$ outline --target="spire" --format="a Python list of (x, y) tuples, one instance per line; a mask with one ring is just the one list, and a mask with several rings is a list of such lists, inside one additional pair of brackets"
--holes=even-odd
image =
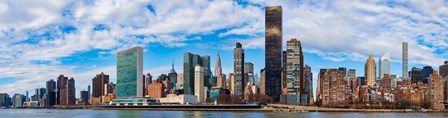
[(172, 68), (170, 72), (171, 73), (176, 73), (174, 69), (174, 59), (172, 62)]

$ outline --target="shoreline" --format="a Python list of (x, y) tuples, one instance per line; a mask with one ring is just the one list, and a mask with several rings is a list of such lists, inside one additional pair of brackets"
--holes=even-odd
[(94, 106), (76, 106), (74, 107), (56, 107), (34, 108), (4, 108), (7, 109), (50, 109), (71, 110), (81, 109), (96, 110), (139, 110), (160, 111), (221, 111), (242, 112), (356, 112), (377, 113), (444, 113), (448, 112), (448, 111), (430, 111), (432, 110), (424, 111), (419, 111), (408, 109), (357, 109), (339, 108), (335, 108), (313, 107), (306, 107), (300, 106), (300, 108), (293, 109), (271, 108), (211, 108), (213, 109), (207, 108), (110, 108)]

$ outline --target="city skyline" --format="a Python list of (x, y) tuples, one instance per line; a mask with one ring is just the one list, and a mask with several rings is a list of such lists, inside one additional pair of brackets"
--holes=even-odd
[[(89, 7), (82, 6), (86, 3), (73, 3), (75, 8), (67, 8), (67, 12), (56, 13), (56, 19), (68, 19), (67, 23), (63, 23), (53, 20), (37, 25), (23, 26), (27, 24), (17, 25), (4, 25), (7, 27), (0, 27), (0, 40), (5, 40), (0, 45), (0, 65), (0, 72), (5, 74), (0, 74), (0, 90), (4, 91), (11, 95), (15, 93), (23, 93), (27, 90), (32, 91), (36, 88), (45, 87), (45, 82), (51, 79), (55, 79), (60, 74), (76, 79), (76, 93), (86, 89), (95, 75), (102, 72), (109, 74), (111, 82), (116, 82), (116, 56), (115, 51), (137, 46), (144, 47), (144, 61), (143, 73), (150, 73), (155, 76), (169, 73), (174, 60), (175, 71), (182, 72), (183, 61), (182, 57), (185, 52), (210, 56), (210, 64), (216, 61), (215, 56), (220, 53), (224, 75), (233, 72), (233, 47), (237, 41), (241, 42), (245, 50), (245, 62), (252, 62), (254, 66), (254, 72), (259, 75), (260, 69), (265, 66), (262, 57), (264, 57), (264, 7), (268, 5), (283, 5), (283, 27), (282, 50), (286, 49), (286, 41), (292, 38), (296, 38), (301, 41), (304, 53), (304, 64), (311, 65), (313, 73), (318, 73), (321, 68), (335, 68), (340, 67), (353, 68), (357, 70), (356, 75), (363, 75), (364, 62), (371, 53), (377, 61), (386, 51), (391, 50), (391, 74), (401, 75), (401, 44), (404, 40), (409, 43), (409, 71), (414, 66), (420, 68), (426, 65), (431, 65), (436, 71), (446, 58), (443, 53), (446, 48), (442, 45), (448, 42), (434, 43), (443, 38), (443, 29), (435, 29), (426, 31), (414, 32), (418, 34), (398, 35), (379, 27), (384, 22), (378, 21), (369, 21), (368, 18), (378, 19), (383, 17), (379, 16), (360, 15), (367, 20), (362, 23), (374, 22), (366, 26), (377, 26), (379, 36), (368, 38), (362, 35), (373, 36), (368, 35), (371, 31), (349, 23), (349, 28), (358, 29), (364, 31), (357, 35), (346, 37), (354, 34), (338, 34), (331, 29), (345, 28), (326, 20), (342, 18), (333, 16), (339, 14), (331, 11), (326, 11), (317, 3), (272, 3), (258, 3), (254, 2), (230, 4), (234, 2), (215, 1), (204, 6), (213, 6), (226, 5), (238, 9), (228, 14), (217, 14), (221, 17), (232, 16), (234, 12), (243, 18), (234, 19), (232, 23), (214, 27), (203, 26), (204, 23), (224, 24), (225, 21), (214, 19), (210, 21), (200, 21), (185, 29), (167, 29), (156, 31), (152, 27), (136, 26), (145, 28), (137, 29), (140, 33), (131, 38), (122, 35), (128, 35), (127, 30), (112, 23), (103, 23), (101, 18), (96, 17), (102, 14), (87, 14), (80, 9), (95, 9), (96, 3)], [(156, 16), (174, 17), (162, 7), (156, 6), (164, 4), (130, 3), (140, 10), (129, 12), (142, 14), (149, 19)], [(379, 7), (384, 10), (367, 9), (370, 4), (356, 2), (348, 5), (367, 5), (361, 7), (364, 12), (383, 13), (389, 15), (396, 12), (386, 11), (394, 8), (385, 7), (388, 3)], [(402, 29), (390, 29), (401, 33), (405, 30), (413, 29), (410, 25), (405, 23)], [(164, 23), (169, 24), (169, 20), (155, 21), (155, 28), (162, 27)], [(301, 11), (312, 18), (291, 12), (296, 10)], [(0, 11), (0, 16), (10, 13), (7, 8), (13, 9), (15, 7), (7, 7), (4, 13)], [(143, 21), (132, 21), (127, 27), (139, 24)], [(400, 26), (400, 22), (388, 21), (393, 26)], [(317, 17), (320, 12), (326, 14), (328, 18)], [(206, 9), (191, 9), (196, 12), (203, 13)], [(22, 88), (13, 88), (18, 83), (25, 86)], [(328, 36), (320, 38), (319, 30)], [(164, 33), (175, 34), (179, 32), (184, 35), (164, 35)], [(405, 6), (397, 5), (397, 10), (401, 8), (407, 10)], [(119, 19), (120, 23), (126, 23), (128, 19)], [(69, 23), (73, 21), (79, 21), (87, 24)], [(157, 33), (147, 35), (145, 31), (152, 31)], [(313, 18), (317, 18), (321, 24), (313, 22)], [(433, 31), (440, 34), (424, 35)], [(204, 5), (197, 3), (193, 3), (192, 7)], [(354, 38), (361, 41), (352, 42), (349, 38)], [(313, 8), (321, 9), (325, 11), (312, 11)], [(88, 21), (88, 19), (101, 19), (94, 22)], [(438, 21), (440, 25), (446, 24), (446, 21)], [(180, 8), (190, 9), (192, 6), (184, 6)], [(329, 5), (332, 9), (337, 8), (337, 5)], [(432, 26), (422, 22), (421, 26)], [(347, 25), (347, 21), (342, 21), (342, 25)], [(66, 8), (66, 4), (60, 3), (64, 5), (59, 9)], [(350, 11), (341, 11), (343, 15)], [(8, 21), (0, 21), (0, 24), (4, 24)], [(103, 15), (102, 17), (115, 17), (113, 16)], [(5, 6), (13, 6), (13, 2)], [(313, 74), (313, 78), (317, 78), (317, 74)], [(369, 47), (375, 47), (372, 49), (364, 49)], [(401, 18), (399, 15), (392, 18)], [(102, 4), (113, 5), (106, 2)], [(81, 16), (88, 17), (83, 20)], [(5, 5), (0, 1), (0, 6)], [(76, 18), (70, 20), (70, 16)], [(356, 21), (360, 19), (348, 19)], [(29, 34), (23, 32), (35, 32)], [(211, 64), (209, 68), (215, 68)], [(317, 79), (313, 79), (315, 85)], [(243, 14), (254, 14), (247, 16)], [(186, 18), (194, 16), (187, 15)], [(335, 44), (326, 43), (329, 41)], [(132, 18), (141, 18), (136, 16)], [(127, 40), (131, 42), (123, 42)]]

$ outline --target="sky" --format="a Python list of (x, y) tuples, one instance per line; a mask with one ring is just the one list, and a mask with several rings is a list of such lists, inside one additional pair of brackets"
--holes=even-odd
[(422, 0), (391, 1), (349, 0), (246, 0), (131, 0), (51, 0), (44, 2), (37, 0), (1, 0), (0, 5), (0, 93), (7, 93), (11, 95), (18, 93), (24, 94), (27, 90), (34, 95), (34, 89), (45, 86), (45, 82), (51, 79), (56, 79), (59, 74), (75, 78), (76, 83), (77, 97), (80, 90), (86, 90), (94, 76), (102, 72), (109, 74), (112, 82), (116, 82), (116, 52), (125, 49), (136, 46), (144, 47), (144, 73), (150, 73), (155, 76), (170, 72), (172, 62), (177, 73), (182, 73), (183, 53), (188, 52), (203, 55), (209, 55), (211, 59), (211, 69), (215, 66), (216, 54), (220, 54), (224, 73), (227, 74), (233, 71), (233, 50), (236, 42), (241, 42), (245, 51), (246, 62), (254, 63), (255, 72), (259, 73), (264, 66), (264, 11), (266, 6), (274, 6), (281, 5), (283, 9), (283, 50), (288, 39), (296, 38), (301, 41), (304, 53), (304, 63), (312, 67), (314, 90), (316, 86), (317, 74), (320, 68), (331, 68), (344, 67), (356, 69), (357, 76), (363, 76), (365, 61), (369, 55), (373, 55), (377, 64), (378, 58), (390, 50), (391, 55), (391, 74), (401, 75), (401, 46), (402, 42), (409, 42), (409, 70), (413, 67), (431, 66), (436, 70), (448, 57), (448, 1), (440, 0), (433, 0), (429, 2)]

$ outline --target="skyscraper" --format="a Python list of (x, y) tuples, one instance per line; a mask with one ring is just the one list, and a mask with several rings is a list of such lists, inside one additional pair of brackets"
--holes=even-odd
[(281, 92), (281, 77), (282, 67), (281, 63), (282, 57), (282, 6), (272, 6), (265, 9), (265, 84), (265, 91), (266, 95), (272, 96), (275, 100), (279, 100)]
[(202, 66), (204, 69), (204, 85), (205, 87), (209, 87), (209, 81), (212, 74), (211, 72), (210, 65), (210, 58), (207, 54), (207, 56), (202, 56), (195, 54), (189, 53), (191, 52), (188, 52), (184, 53), (184, 69), (183, 67), (184, 74), (183, 72), (184, 85), (183, 83), (184, 94), (188, 94), (193, 95), (195, 90), (195, 83), (194, 85), (195, 79), (195, 73), (194, 75), (196, 65)]
[(91, 97), (90, 93), (91, 95), (91, 85), (88, 85), (87, 92), (88, 90), (88, 94), (87, 95), (89, 99), (88, 98), (87, 104), (91, 104), (90, 103), (89, 101)]
[(356, 79), (356, 70), (354, 69), (349, 69), (348, 72), (348, 76), (351, 80)]
[(234, 86), (234, 73), (229, 73), (229, 80), (228, 85), (229, 83), (228, 87), (230, 91), (232, 91), (233, 94)]
[(214, 72), (215, 76), (219, 76), (221, 73), (222, 75), (222, 72), (221, 61), (220, 56), (218, 52), (216, 59), (215, 67)]
[(345, 67), (339, 67), (337, 70), (338, 74), (342, 76), (343, 77), (347, 77), (347, 68)]
[(444, 64), (439, 66), (439, 73), (440, 77), (444, 78), (448, 76), (448, 61), (445, 61)]
[(84, 90), (85, 91), (80, 91), (80, 101), (81, 101), (83, 102), (78, 104), (83, 105), (88, 105), (89, 103), (88, 104), (89, 98), (89, 97), (88, 93), (89, 95), (88, 91)]
[(46, 106), (52, 106), (56, 104), (56, 82), (52, 79), (50, 79), (50, 80), (46, 82), (47, 95), (47, 99)]
[(267, 83), (266, 85), (265, 75), (265, 71), (266, 70), (262, 69), (260, 71), (260, 84), (259, 82), (260, 88), (260, 94), (262, 95), (266, 95), (266, 87)]
[(198, 102), (203, 103), (205, 102), (206, 95), (204, 95), (204, 74), (205, 76), (204, 68), (198, 65), (196, 65), (195, 68), (195, 76), (194, 83), (195, 83), (194, 87), (195, 89), (194, 94), (197, 98), (198, 100)]
[(312, 104), (314, 100), (313, 95), (314, 94), (313, 91), (313, 76), (312, 71), (310, 66), (306, 65), (305, 64), (304, 70), (305, 86), (305, 92), (304, 94), (306, 95), (307, 101), (304, 101), (306, 105), (310, 105)]
[(97, 74), (93, 79), (92, 77), (92, 82), (93, 88), (92, 93), (92, 97), (97, 98), (99, 98), (104, 95), (103, 93), (104, 89), (104, 85), (107, 83), (109, 83), (109, 75), (107, 75), (102, 72), (100, 73), (102, 74)]
[(286, 60), (286, 72), (287, 84), (286, 86), (287, 90), (287, 94), (290, 96), (294, 96), (297, 100), (292, 102), (294, 103), (305, 103), (305, 101), (300, 101), (302, 97), (300, 97), (301, 95), (305, 93), (304, 72), (303, 55), (302, 51), (301, 42), (296, 39), (292, 39), (288, 41), (287, 40)]
[(147, 73), (144, 79), (145, 79), (145, 89), (146, 87), (145, 92), (145, 97), (147, 95), (148, 91), (147, 91), (150, 83), (151, 85), (152, 82), (152, 75), (149, 73)]
[(117, 85), (116, 94), (117, 98), (142, 97), (144, 93), (143, 92), (144, 87), (143, 84), (143, 52), (143, 48), (138, 46), (136, 47), (135, 47), (124, 50), (117, 52)]
[(250, 62), (245, 62), (244, 67), (245, 71), (244, 69), (244, 73), (254, 73), (254, 64)]
[(413, 67), (410, 74), (411, 78), (411, 81), (412, 83), (423, 82), (422, 74), (422, 70), (421, 68)]
[(34, 97), (35, 101), (41, 101), (42, 97), (46, 94), (46, 89), (44, 88), (37, 88), (35, 91), (35, 99)]
[(402, 77), (404, 78), (408, 78), (408, 44), (407, 42), (403, 42), (402, 45), (402, 60), (403, 58), (402, 63), (403, 63), (402, 68)]
[(374, 86), (375, 85), (376, 71), (376, 66), (375, 61), (372, 55), (370, 55), (365, 64), (365, 71), (366, 85), (370, 86)]
[(428, 84), (429, 82), (430, 75), (433, 74), (433, 70), (434, 71), (432, 67), (430, 66), (424, 66), (422, 70), (422, 81), (424, 84)]
[[(59, 75), (59, 77), (57, 79), (57, 90), (56, 97), (57, 95), (56, 101), (56, 105), (64, 105), (62, 104), (66, 102), (64, 101), (67, 96), (66, 97), (65, 91), (65, 87), (67, 83), (68, 77), (64, 77), (64, 75)], [(65, 102), (62, 102), (63, 101)]]
[(380, 79), (382, 79), (385, 73), (386, 74), (390, 74), (390, 52), (385, 53), (380, 59), (379, 62), (379, 75)]
[(238, 43), (237, 41), (236, 46), (234, 49), (234, 84), (234, 95), (242, 95), (244, 92), (245, 82), (246, 84), (244, 69), (244, 50), (239, 42)]
[(172, 65), (172, 68), (169, 74), (168, 74), (170, 82), (169, 81), (170, 84), (171, 90), (175, 90), (176, 89), (177, 77), (178, 76), (174, 68), (174, 62)]
[(216, 59), (216, 60), (215, 66), (214, 73), (217, 78), (217, 85), (216, 85), (217, 87), (226, 88), (226, 76), (223, 74), (222, 73), (221, 61), (219, 53), (218, 52)]
[(245, 77), (246, 81), (246, 83), (250, 82), (251, 84), (255, 84), (256, 79), (255, 81), (254, 68), (254, 64), (250, 62), (245, 62), (244, 67), (244, 72), (246, 76), (247, 74), (247, 77)]
[(75, 81), (73, 77), (71, 77), (68, 81), (66, 87), (67, 93), (66, 91), (67, 95), (67, 99), (66, 97), (67, 101), (66, 99), (67, 103), (65, 104), (70, 105), (75, 105), (76, 103), (76, 94), (75, 85)]
[(357, 87), (358, 83), (356, 83), (356, 70), (354, 69), (349, 69), (348, 72), (348, 77), (347, 82), (349, 83), (350, 87), (352, 90), (356, 89), (356, 85)]

